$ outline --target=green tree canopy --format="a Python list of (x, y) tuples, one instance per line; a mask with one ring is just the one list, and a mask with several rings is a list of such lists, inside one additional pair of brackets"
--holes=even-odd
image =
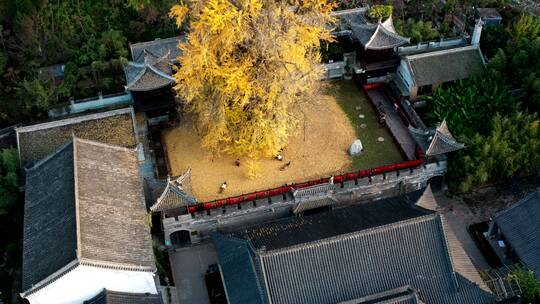
[(411, 42), (415, 43), (420, 42), (432, 40), (437, 38), (440, 36), (439, 32), (435, 29), (430, 21), (425, 21), (412, 19), (408, 19), (404, 24), (401, 20), (396, 20), (395, 25), (397, 31), (403, 36), (411, 38)]
[(532, 271), (529, 271), (524, 269), (520, 269), (509, 274), (509, 279), (514, 281), (518, 283), (522, 291), (522, 295), (523, 297), (524, 303), (536, 303), (540, 302), (540, 280), (536, 279)]
[(19, 196), (18, 179), (19, 161), (17, 151), (14, 149), (2, 149), (0, 152), (0, 215), (7, 215), (17, 202)]
[(374, 5), (368, 10), (368, 15), (372, 20), (377, 21), (386, 19), (391, 16), (392, 16), (393, 10), (393, 9), (392, 5)]

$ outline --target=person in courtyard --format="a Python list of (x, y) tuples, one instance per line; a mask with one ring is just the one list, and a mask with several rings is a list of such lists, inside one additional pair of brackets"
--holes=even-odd
[(227, 188), (227, 183), (225, 180), (220, 187), (219, 193), (224, 193)]
[(381, 126), (385, 126), (386, 122), (386, 114), (383, 112), (381, 112), (379, 118), (379, 123)]
[(291, 164), (291, 161), (288, 162), (279, 169), (282, 171), (286, 170)]
[(240, 160), (238, 157), (235, 162), (235, 165), (238, 167), (240, 167)]

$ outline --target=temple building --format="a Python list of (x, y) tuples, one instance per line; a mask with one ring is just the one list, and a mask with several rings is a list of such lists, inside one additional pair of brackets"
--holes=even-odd
[(173, 70), (173, 66), (178, 63), (177, 57), (182, 53), (178, 48), (178, 44), (186, 39), (184, 36), (180, 36), (164, 39), (157, 39), (153, 41), (138, 43), (130, 45), (132, 60), (124, 66), (124, 70), (126, 78), (126, 90), (132, 93), (134, 104), (135, 112), (144, 112), (149, 120), (150, 124), (162, 121), (167, 121), (174, 118), (177, 112), (174, 93), (171, 87), (174, 83)]
[(395, 82), (402, 95), (408, 97), (410, 101), (414, 101), (426, 95), (430, 94), (437, 88), (469, 77), (473, 75), (479, 75), (483, 73), (485, 68), (485, 61), (478, 44), (466, 46), (404, 56), (401, 60), (396, 75)]
[(399, 62), (399, 58), (395, 52), (397, 47), (410, 43), (410, 39), (402, 36), (398, 34), (393, 25), (393, 21), (391, 16), (384, 21), (380, 20), (376, 23), (370, 23), (365, 19), (366, 8), (339, 11), (333, 14), (339, 19), (337, 36), (348, 35), (352, 41), (356, 45), (355, 52), (355, 56), (351, 58), (347, 58), (350, 62), (346, 63), (352, 66), (356, 74), (360, 76), (361, 80), (365, 82), (370, 78), (385, 76), (389, 73), (395, 72)]
[(490, 223), (490, 227), (486, 235), (495, 252), (505, 265), (511, 265), (517, 263), (521, 264), (534, 273), (535, 277), (540, 279), (540, 241), (538, 237), (540, 234), (540, 190), (537, 190), (524, 198), (511, 207), (496, 214)]
[(272, 303), (277, 304), (300, 303), (343, 303), (365, 304), (369, 303), (480, 304), (493, 303), (494, 296), (483, 282), (461, 245), (447, 225), (444, 214), (437, 210), (438, 205), (429, 187), (421, 190), (405, 195), (337, 209), (317, 214), (283, 218), (279, 220), (215, 234), (212, 241), (218, 252), (219, 262), (228, 303)]
[(137, 150), (74, 137), (58, 149), (26, 169), (26, 185), (24, 215), (22, 276), (22, 296), (32, 304), (47, 303), (81, 303), (99, 295), (104, 289), (120, 293), (159, 295), (156, 285), (156, 269), (146, 211), (142, 184), (139, 175)]

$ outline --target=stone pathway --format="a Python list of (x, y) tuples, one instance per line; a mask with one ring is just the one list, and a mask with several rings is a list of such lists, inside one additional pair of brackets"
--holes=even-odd
[(395, 112), (393, 104), (384, 93), (384, 89), (376, 89), (366, 92), (379, 113), (382, 109), (386, 115), (386, 123), (393, 136), (404, 152), (408, 160), (412, 160), (415, 159), (415, 152), (416, 144), (409, 132), (407, 127), (397, 112)]

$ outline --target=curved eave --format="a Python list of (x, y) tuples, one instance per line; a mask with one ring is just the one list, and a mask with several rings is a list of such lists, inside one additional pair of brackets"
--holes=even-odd
[[(380, 23), (372, 36), (368, 42), (364, 45), (365, 49), (377, 50), (392, 49), (406, 44), (410, 42), (410, 38), (404, 37), (387, 29)], [(390, 37), (390, 39), (396, 40), (396, 42), (383, 45), (379, 46), (373, 44), (375, 41), (386, 38), (378, 38), (381, 36), (385, 36)]]
[(137, 92), (154, 90), (163, 88), (175, 82), (173, 81), (175, 80), (171, 80), (168, 82), (160, 85), (145, 87), (141, 87), (139, 88), (131, 86), (126, 86), (126, 89), (130, 91), (135, 91)]

